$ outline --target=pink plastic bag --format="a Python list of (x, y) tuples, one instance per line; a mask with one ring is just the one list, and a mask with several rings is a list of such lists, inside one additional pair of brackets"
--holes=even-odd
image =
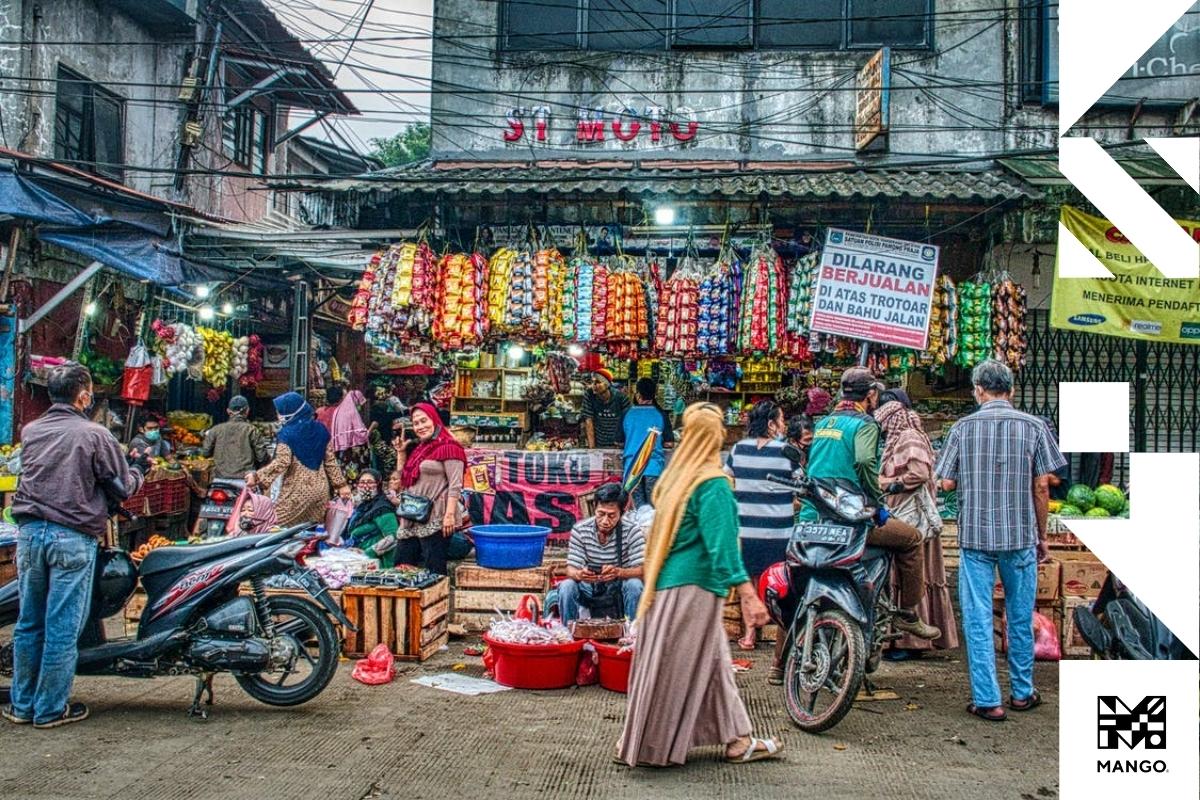
[(395, 660), (386, 643), (379, 643), (367, 657), (357, 662), (352, 672), (352, 678), (366, 685), (379, 685), (389, 683), (395, 678)]
[(1034, 632), (1034, 650), (1035, 660), (1044, 661), (1060, 661), (1062, 655), (1061, 651), (1060, 636), (1052, 620), (1036, 610), (1033, 616)]
[(328, 543), (335, 546), (341, 545), (348, 523), (354, 512), (354, 506), (351, 500), (338, 498), (330, 501), (327, 506), (324, 526), (326, 530)]

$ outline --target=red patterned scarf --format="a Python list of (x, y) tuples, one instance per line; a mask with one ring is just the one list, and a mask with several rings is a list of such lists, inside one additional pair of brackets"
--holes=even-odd
[(429, 403), (419, 403), (412, 407), (413, 411), (420, 410), (433, 420), (436, 427), (433, 435), (430, 439), (417, 443), (410, 452), (401, 473), (401, 484), (406, 490), (419, 480), (421, 463), (426, 460), (445, 461), (459, 460), (466, 466), (466, 456), (464, 448), (440, 422), (441, 418), (436, 409)]

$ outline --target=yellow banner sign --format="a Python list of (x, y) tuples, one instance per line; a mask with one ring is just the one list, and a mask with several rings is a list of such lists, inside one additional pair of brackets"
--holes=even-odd
[[(1056, 328), (1159, 342), (1200, 344), (1200, 282), (1194, 279), (1167, 279), (1108, 220), (1089, 215), (1064, 204), (1060, 217), (1061, 224), (1095, 255), (1113, 276), (1105, 278), (1062, 278), (1056, 263), (1051, 306), (1051, 325)], [(1175, 220), (1188, 234), (1200, 242), (1200, 221)]]

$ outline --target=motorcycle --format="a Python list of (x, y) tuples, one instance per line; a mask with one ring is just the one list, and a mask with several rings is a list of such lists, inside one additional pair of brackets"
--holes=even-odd
[[(207, 692), (207, 706), (213, 704), (212, 677), (219, 673), (230, 673), (245, 692), (258, 701), (274, 706), (295, 706), (315, 698), (331, 680), (338, 665), (340, 641), (331, 617), (351, 630), (355, 630), (316, 572), (298, 565), (297, 556), (315, 538), (301, 525), (262, 535), (246, 536), (206, 545), (156, 548), (146, 555), (139, 567), (123, 549), (101, 548), (95, 565), (92, 604), (80, 638), (76, 674), (143, 678), (188, 675), (196, 677), (196, 688), (188, 715), (208, 718), (200, 699)], [(135, 635), (106, 640), (103, 620), (122, 611), (141, 579), (147, 598)], [(18, 580), (0, 587), (0, 631), (10, 631), (19, 616)], [(265, 579), (286, 573), (317, 602), (298, 596), (267, 596)], [(0, 636), (0, 675), (12, 676), (13, 658), (11, 636)], [(252, 595), (239, 595), (239, 587), (248, 582)]]
[(195, 534), (201, 538), (215, 538), (225, 535), (226, 524), (232, 514), (237, 499), (244, 487), (244, 481), (239, 479), (229, 479), (217, 478), (212, 480), (201, 503), (195, 528)]
[(815, 734), (835, 726), (849, 711), (864, 683), (871, 689), (866, 675), (878, 668), (884, 643), (900, 636), (889, 632), (896, 609), (890, 594), (891, 555), (887, 550), (866, 545), (867, 536), (881, 513), (855, 483), (841, 479), (813, 479), (798, 470), (791, 479), (769, 475), (768, 481), (787, 487), (814, 504), (820, 520), (795, 524), (786, 552), (786, 561), (771, 567), (760, 583), (760, 594), (774, 621), (784, 630), (784, 683), (787, 712), (798, 728)]
[(1073, 621), (1080, 635), (1092, 650), (1095, 657), (1110, 660), (1194, 660), (1195, 656), (1159, 619), (1110, 572), (1096, 600), (1091, 606), (1078, 606), (1073, 611)]

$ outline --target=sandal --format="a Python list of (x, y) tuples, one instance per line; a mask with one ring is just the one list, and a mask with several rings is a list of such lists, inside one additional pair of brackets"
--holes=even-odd
[(783, 685), (784, 681), (784, 672), (782, 667), (777, 666), (773, 666), (768, 673), (767, 683), (771, 685)]
[(729, 763), (745, 763), (774, 758), (783, 750), (783, 744), (773, 737), (765, 739), (750, 737), (750, 743), (744, 752), (736, 756), (725, 755), (725, 761)]
[(972, 703), (968, 705), (966, 709), (968, 713), (990, 722), (1002, 722), (1007, 720), (1007, 715), (1005, 711), (998, 706), (994, 707), (979, 707)]
[(1009, 709), (1018, 712), (1023, 712), (1031, 710), (1042, 704), (1043, 701), (1038, 691), (1034, 689), (1028, 698), (1022, 701), (1018, 701), (1010, 695), (1007, 705)]
[(750, 639), (744, 638), (738, 639), (737, 643), (739, 650), (747, 652), (755, 651), (757, 645), (756, 636)]

